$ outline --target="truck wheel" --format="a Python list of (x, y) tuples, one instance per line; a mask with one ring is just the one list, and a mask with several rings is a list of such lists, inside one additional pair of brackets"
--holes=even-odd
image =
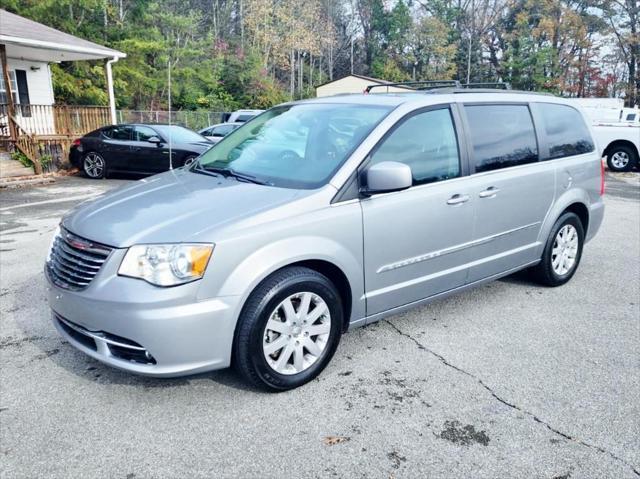
[(613, 146), (608, 150), (607, 159), (607, 164), (610, 171), (617, 172), (621, 172), (630, 171), (631, 169), (637, 162), (636, 152), (630, 147), (625, 145)]

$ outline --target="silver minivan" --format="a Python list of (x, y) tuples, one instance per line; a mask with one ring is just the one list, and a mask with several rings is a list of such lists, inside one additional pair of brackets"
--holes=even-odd
[(551, 96), (512, 92), (441, 89), (427, 93), (347, 95), (284, 104), (266, 111), (230, 134), (189, 166), (147, 178), (78, 206), (64, 217), (52, 242), (45, 269), (49, 284), (53, 323), (63, 337), (82, 352), (109, 365), (144, 375), (171, 377), (223, 368), (233, 364), (250, 383), (275, 391), (297, 387), (317, 376), (332, 358), (343, 332), (398, 312), (527, 268), (536, 280), (547, 286), (561, 286), (577, 272), (584, 244), (596, 234), (603, 220), (603, 166), (582, 113), (567, 101)]

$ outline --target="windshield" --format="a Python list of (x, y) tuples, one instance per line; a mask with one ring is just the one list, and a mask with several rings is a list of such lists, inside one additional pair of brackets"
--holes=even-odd
[(208, 140), (196, 132), (183, 127), (171, 125), (154, 125), (154, 127), (162, 136), (166, 141), (190, 143), (197, 142), (205, 142)]
[(298, 104), (272, 108), (231, 133), (202, 156), (195, 168), (215, 170), (231, 170), (235, 173), (250, 177), (261, 183), (282, 187), (310, 189), (323, 186), (349, 155), (390, 110), (390, 107), (349, 104)]

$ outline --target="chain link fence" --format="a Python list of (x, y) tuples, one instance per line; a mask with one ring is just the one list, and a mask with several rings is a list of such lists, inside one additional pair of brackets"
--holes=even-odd
[(211, 125), (222, 122), (222, 116), (224, 112), (206, 111), (184, 111), (180, 110), (168, 112), (169, 111), (154, 111), (148, 110), (144, 111), (134, 110), (117, 110), (117, 119), (118, 123), (169, 123), (183, 126), (196, 131)]

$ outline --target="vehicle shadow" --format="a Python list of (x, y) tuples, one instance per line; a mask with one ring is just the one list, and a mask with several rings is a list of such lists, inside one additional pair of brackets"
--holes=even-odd
[(510, 275), (499, 279), (498, 281), (504, 283), (525, 286), (539, 286), (532, 277), (530, 271), (526, 270), (521, 270)]
[(238, 390), (258, 392), (257, 389), (244, 382), (233, 368), (229, 368), (174, 378), (158, 378), (143, 376), (113, 368), (85, 355), (76, 349), (64, 339), (60, 338), (60, 349), (64, 349), (63, 353), (48, 357), (52, 362), (81, 378), (88, 381), (92, 381), (98, 384), (121, 385), (140, 387), (144, 389), (168, 389), (188, 386), (194, 381), (199, 381), (205, 379), (222, 386)]
[(49, 318), (44, 318), (37, 323), (37, 329), (31, 328), (33, 324), (17, 323), (24, 337), (15, 340), (8, 344), (0, 344), (0, 350), (6, 347), (21, 348), (32, 345), (40, 351), (26, 360), (27, 364), (32, 365), (36, 362), (46, 360), (87, 382), (93, 382), (100, 386), (118, 385), (131, 386), (143, 389), (167, 389), (184, 387), (189, 385), (193, 382), (206, 380), (220, 386), (243, 391), (260, 392), (256, 388), (243, 381), (234, 368), (229, 368), (174, 378), (155, 378), (135, 374), (106, 365), (84, 354), (59, 335)]

